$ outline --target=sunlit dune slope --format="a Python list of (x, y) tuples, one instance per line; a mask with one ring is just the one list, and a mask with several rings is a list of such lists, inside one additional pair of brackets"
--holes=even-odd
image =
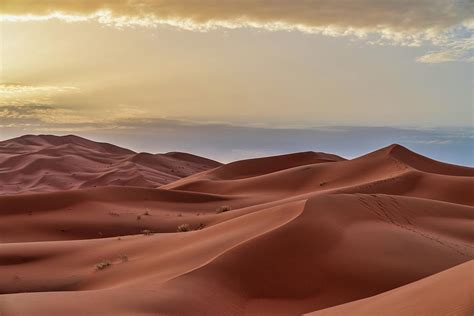
[(181, 153), (156, 154), (138, 153), (111, 144), (94, 142), (77, 136), (28, 135), (6, 141), (0, 142), (0, 193), (7, 194), (33, 192), (43, 192), (113, 185), (149, 187), (153, 188), (176, 180), (183, 177), (219, 166), (218, 162), (189, 154)]
[[(471, 315), (473, 311), (474, 207), (474, 169), (429, 160), (398, 145), (392, 145), (350, 161), (331, 154), (309, 152), (239, 161), (211, 169), (157, 188), (107, 185), (103, 187), (39, 193), (5, 194), (0, 199), (0, 315), (299, 315), (303, 314), (318, 315)], [(174, 152), (167, 155), (174, 159), (202, 164), (205, 159)], [(154, 163), (147, 154), (136, 158), (151, 169)]]

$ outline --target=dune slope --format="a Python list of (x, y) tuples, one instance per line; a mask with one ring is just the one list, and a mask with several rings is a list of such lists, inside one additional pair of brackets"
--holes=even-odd
[(99, 143), (76, 136), (27, 135), (21, 137), (0, 142), (0, 194), (13, 194), (33, 192), (43, 192), (113, 185), (150, 187), (154, 188), (192, 174), (217, 167), (220, 163), (204, 158), (184, 153), (153, 154), (139, 153), (106, 143)]
[[(241, 161), (217, 167), (156, 188), (147, 187), (117, 186), (105, 176), (103, 187), (39, 193), (6, 194), (0, 197), (0, 315), (303, 315), (430, 315), (443, 314), (471, 315), (474, 309), (472, 267), (474, 256), (474, 170), (470, 168), (433, 161), (397, 145), (393, 145), (350, 161), (334, 155), (309, 152)], [(202, 164), (202, 158), (171, 152), (171, 158)], [(135, 159), (153, 169), (153, 161), (146, 155)], [(129, 156), (118, 147), (101, 148), (111, 153)], [(15, 149), (27, 151), (30, 144), (26, 143)], [(102, 159), (97, 153), (90, 157)]]
[(406, 315), (474, 315), (474, 261), (468, 262), (426, 278), (376, 296), (307, 314), (309, 316), (328, 316), (356, 314), (357, 315), (385, 315), (389, 316)]

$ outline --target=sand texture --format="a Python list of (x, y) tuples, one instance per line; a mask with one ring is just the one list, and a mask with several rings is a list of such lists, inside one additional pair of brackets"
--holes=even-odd
[(0, 142), (0, 315), (98, 315), (427, 315), (474, 315), (474, 169), (442, 163), (419, 155), (399, 145), (392, 145), (351, 160), (330, 154), (307, 152), (239, 161), (224, 165), (211, 160), (183, 153), (156, 155), (135, 153), (129, 150), (76, 137), (28, 136)]

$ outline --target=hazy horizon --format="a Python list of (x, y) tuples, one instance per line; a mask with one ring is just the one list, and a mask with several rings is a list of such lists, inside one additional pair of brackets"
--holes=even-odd
[(452, 163), (474, 165), (473, 143), (474, 3), (466, 0), (374, 1), (256, 1), (190, 3), (185, 1), (94, 1), (80, 2), (60, 1), (22, 2), (7, 0), (0, 7), (1, 64), (0, 81), (0, 138), (41, 133), (85, 135), (137, 149), (150, 151), (181, 150), (229, 161), (253, 156), (304, 150), (326, 150), (346, 156), (353, 156), (393, 143), (400, 143), (423, 154)]
[(332, 127), (318, 127), (302, 129), (288, 128), (249, 127), (221, 124), (191, 124), (187, 122), (160, 120), (141, 124), (141, 128), (129, 122), (131, 129), (105, 129), (75, 132), (37, 129), (30, 133), (24, 130), (10, 130), (9, 133), (0, 135), (0, 141), (29, 134), (39, 134), (63, 136), (72, 134), (90, 139), (94, 141), (111, 143), (138, 152), (161, 153), (177, 151), (186, 152), (226, 163), (238, 160), (306, 151), (316, 151), (334, 154), (350, 159), (360, 156), (395, 143), (402, 145), (413, 151), (433, 159), (449, 163), (474, 167), (474, 129), (413, 129), (403, 128), (342, 126)]

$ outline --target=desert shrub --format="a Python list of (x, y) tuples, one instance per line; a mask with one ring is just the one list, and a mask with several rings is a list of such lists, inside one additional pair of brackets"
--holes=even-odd
[(146, 216), (151, 216), (151, 213), (150, 215), (148, 208), (144, 214)]
[(146, 230), (142, 230), (141, 233), (144, 235), (148, 235), (146, 236), (150, 235), (153, 235), (153, 232), (151, 230), (145, 229)]
[(200, 230), (205, 228), (205, 224), (201, 223), (197, 226), (196, 230)]
[(116, 217), (120, 216), (120, 214), (116, 212), (112, 211), (109, 211), (108, 215), (109, 214), (111, 216), (115, 216)]
[(231, 207), (229, 206), (221, 206), (216, 209), (216, 214), (218, 214), (232, 210), (231, 209)]
[(323, 181), (321, 183), (320, 181), (320, 186), (324, 186), (328, 183)]
[(112, 263), (109, 261), (103, 261), (99, 263), (96, 266), (97, 270), (103, 270), (110, 266), (111, 266)]
[(119, 258), (121, 261), (122, 262), (127, 262), (128, 260), (128, 256), (124, 254), (123, 254), (119, 256)]
[(191, 230), (191, 229), (189, 225), (190, 224), (182, 224), (178, 226), (177, 229), (178, 232), (187, 232)]

